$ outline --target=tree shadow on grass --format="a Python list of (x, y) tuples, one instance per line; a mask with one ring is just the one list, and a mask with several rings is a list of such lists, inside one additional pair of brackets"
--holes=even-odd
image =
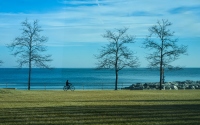
[(186, 105), (113, 105), (105, 106), (107, 105), (89, 106), (64, 106), (52, 107), (48, 107), (16, 108), (8, 108), (0, 109), (0, 124), (14, 125), (19, 124), (19, 125), (24, 124), (40, 124), (42, 125), (47, 124), (55, 124), (59, 125), (64, 124), (92, 124), (90, 125), (99, 124), (125, 124), (144, 125), (148, 124), (153, 125), (151, 124), (168, 125), (196, 125), (200, 124), (200, 105), (184, 104)]
[[(200, 102), (200, 99), (193, 99), (189, 100), (92, 100), (92, 102), (189, 102), (194, 101), (192, 102), (196, 101), (194, 102)], [(85, 100), (83, 101), (73, 101), (76, 102), (91, 102), (91, 100), (87, 100), (89, 101)]]
[[(115, 103), (122, 102), (137, 102), (135, 103), (140, 102), (145, 102), (143, 103), (150, 102), (154, 102), (152, 103), (159, 102), (198, 102), (199, 104), (200, 100), (200, 99), (192, 99), (190, 100), (86, 100), (82, 101), (84, 100), (79, 101), (81, 100), (75, 101), (69, 101), (72, 102), (81, 102), (79, 103), (86, 102), (95, 102), (99, 103), (104, 102), (117, 102)], [(56, 102), (64, 102), (62, 101), (0, 101), (0, 103), (48, 103), (46, 102), (50, 103), (53, 102), (51, 103)]]

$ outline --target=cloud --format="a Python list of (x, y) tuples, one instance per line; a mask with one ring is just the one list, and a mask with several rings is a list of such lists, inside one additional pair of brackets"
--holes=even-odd
[(183, 6), (170, 9), (169, 12), (171, 14), (182, 14), (191, 12), (192, 13), (200, 13), (200, 5), (196, 5), (198, 6)]
[[(191, 35), (196, 35), (198, 30), (194, 30), (194, 27), (197, 28), (200, 26), (196, 23), (200, 20), (193, 17), (198, 15), (197, 14), (191, 15), (182, 15), (182, 12), (187, 11), (198, 12), (198, 2), (190, 1), (174, 1), (173, 5), (168, 1), (161, 1), (157, 0), (147, 1), (143, 2), (139, 0), (108, 0), (110, 1), (104, 0), (55, 0), (53, 3), (44, 4), (41, 4), (39, 8), (46, 6), (45, 8), (49, 8), (48, 10), (38, 13), (37, 7), (35, 12), (27, 13), (12, 13), (0, 12), (0, 27), (1, 27), (0, 31), (5, 34), (7, 33), (3, 31), (9, 31), (8, 27), (14, 34), (18, 34), (20, 28), (20, 24), (23, 20), (27, 18), (31, 21), (37, 19), (39, 20), (39, 23), (43, 28), (46, 35), (51, 37), (52, 43), (56, 42), (62, 44), (65, 42), (97, 42), (102, 41), (101, 35), (108, 29), (112, 30), (113, 28), (129, 27), (131, 33), (137, 37), (145, 37), (148, 33), (148, 28), (156, 23), (159, 19), (167, 19), (174, 24), (174, 31), (179, 32), (179, 34), (183, 36)], [(190, 34), (186, 34), (186, 30), (179, 30), (186, 26), (191, 25), (191, 22), (193, 26), (187, 28), (187, 32), (190, 32)], [(52, 4), (56, 1), (55, 8)], [(54, 10), (57, 8), (55, 12), (50, 9)], [(11, 33), (7, 32), (8, 36)], [(189, 7), (185, 6), (188, 5)], [(196, 4), (196, 6), (193, 5)]]
[(154, 13), (153, 13), (146, 11), (135, 11), (130, 14), (127, 15), (131, 16), (162, 16), (162, 14)]
[[(167, 19), (174, 24), (170, 28), (170, 30), (175, 31), (175, 35), (179, 38), (187, 39), (190, 43), (190, 38), (196, 38), (196, 42), (199, 40), (200, 26), (200, 10), (199, 12), (200, 4), (199, 0), (161, 0), (123, 0), (27, 0), (17, 0), (13, 5), (12, 0), (0, 0), (0, 45), (5, 46), (5, 44), (9, 43), (17, 36), (21, 35), (21, 22), (27, 18), (31, 22), (36, 19), (39, 19), (39, 24), (43, 30), (40, 34), (49, 37), (47, 45), (53, 48), (59, 48), (55, 50), (60, 55), (60, 47), (68, 47), (68, 49), (73, 48), (73, 52), (69, 55), (78, 56), (73, 54), (76, 52), (80, 54), (80, 50), (85, 47), (88, 53), (92, 55), (91, 48), (97, 47), (101, 44), (102, 45), (108, 41), (100, 36), (105, 33), (105, 30), (112, 30), (116, 28), (129, 27), (128, 33), (135, 36), (137, 41), (142, 41), (149, 33), (148, 28), (156, 24), (157, 21), (163, 19)], [(144, 53), (143, 50), (139, 51), (139, 47), (138, 48), (138, 53)], [(76, 50), (78, 46), (80, 49)]]

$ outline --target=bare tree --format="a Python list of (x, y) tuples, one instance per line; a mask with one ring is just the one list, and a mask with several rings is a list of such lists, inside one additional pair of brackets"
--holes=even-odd
[(149, 36), (148, 35), (144, 43), (144, 48), (152, 50), (155, 50), (147, 56), (147, 60), (149, 61), (149, 66), (152, 68), (159, 68), (160, 72), (160, 91), (162, 86), (162, 85), (164, 82), (164, 75), (165, 69), (178, 69), (181, 67), (177, 66), (173, 66), (169, 64), (179, 58), (181, 54), (186, 54), (187, 50), (187, 46), (181, 45), (179, 46), (175, 43), (179, 40), (174, 38), (174, 32), (169, 31), (169, 27), (173, 24), (167, 20), (157, 21), (157, 25), (155, 25), (149, 28), (150, 35)]
[(100, 54), (95, 56), (98, 60), (97, 67), (99, 69), (107, 68), (108, 69), (114, 69), (116, 78), (115, 79), (115, 90), (117, 90), (118, 80), (118, 72), (124, 68), (127, 67), (137, 67), (139, 63), (138, 64), (138, 59), (134, 54), (125, 44), (134, 43), (134, 37), (126, 34), (128, 28), (124, 28), (122, 29), (117, 29), (114, 31), (107, 30), (103, 37), (107, 39), (109, 42), (110, 43), (105, 46), (103, 46), (100, 52)]
[(40, 32), (42, 31), (41, 27), (38, 25), (38, 21), (36, 20), (32, 23), (34, 24), (29, 23), (27, 19), (23, 22), (22, 23), (22, 35), (18, 37), (16, 37), (12, 43), (8, 45), (8, 48), (12, 50), (10, 51), (14, 51), (12, 54), (16, 57), (18, 57), (17, 63), (18, 63), (20, 68), (22, 68), (24, 66), (28, 66), (28, 90), (30, 90), (31, 77), (31, 73), (32, 67), (48, 68), (50, 67), (46, 64), (45, 63), (53, 60), (49, 58), (52, 56), (50, 55), (45, 55), (41, 53), (47, 51), (46, 46), (42, 45), (47, 42), (47, 37), (43, 36), (40, 36)]

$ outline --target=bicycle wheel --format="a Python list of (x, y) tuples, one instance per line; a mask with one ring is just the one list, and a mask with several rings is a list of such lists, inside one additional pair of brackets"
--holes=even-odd
[(75, 90), (75, 87), (74, 86), (70, 86), (70, 90), (73, 91)]
[(64, 86), (63, 89), (65, 91), (67, 91), (68, 87), (66, 86)]

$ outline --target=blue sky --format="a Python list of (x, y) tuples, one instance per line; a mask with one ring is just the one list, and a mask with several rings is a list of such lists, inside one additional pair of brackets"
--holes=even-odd
[(98, 54), (100, 48), (108, 42), (105, 38), (104, 40), (101, 35), (105, 33), (105, 30), (112, 30), (115, 28), (129, 27), (128, 34), (136, 36), (135, 43), (129, 47), (136, 53), (141, 63), (141, 67), (146, 67), (148, 63), (145, 58), (148, 51), (141, 48), (142, 44), (141, 44), (148, 33), (148, 28), (156, 24), (157, 20), (166, 19), (173, 23), (171, 30), (175, 32), (175, 37), (179, 39), (178, 44), (188, 45), (188, 56), (181, 56), (179, 60), (176, 61), (172, 64), (188, 67), (200, 67), (200, 60), (199, 56), (200, 50), (200, 1), (198, 0), (141, 0), (0, 0), (0, 59), (5, 63), (0, 67), (13, 67), (17, 66), (16, 62), (16, 58), (9, 54), (12, 53), (6, 48), (6, 44), (12, 43), (13, 39), (21, 34), (21, 27), (20, 23), (27, 18), (30, 22), (37, 19), (39, 20), (39, 24), (44, 31), (40, 34), (48, 37), (48, 44), (47, 42), (48, 49), (47, 53), (52, 55), (53, 61), (49, 64), (54, 67), (79, 68), (95, 67), (96, 59), (94, 58), (94, 54)]

